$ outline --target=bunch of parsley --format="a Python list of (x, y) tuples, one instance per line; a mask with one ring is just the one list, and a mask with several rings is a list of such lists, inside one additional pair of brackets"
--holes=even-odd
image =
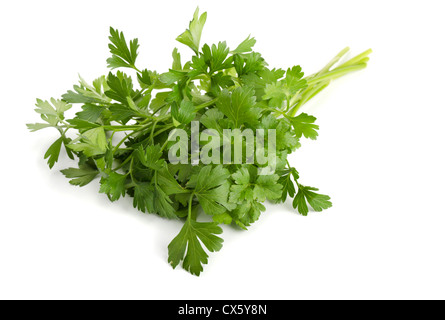
[[(344, 49), (319, 72), (305, 77), (299, 65), (286, 70), (269, 68), (261, 54), (252, 50), (256, 40), (249, 37), (231, 51), (225, 42), (200, 47), (200, 40), (207, 14), (200, 15), (197, 9), (188, 29), (178, 37), (178, 41), (192, 49), (194, 54), (190, 61), (183, 63), (177, 49), (173, 49), (173, 63), (170, 70), (162, 74), (136, 66), (139, 44), (136, 38), (127, 43), (122, 32), (111, 28), (109, 45), (111, 56), (107, 61), (110, 69), (125, 68), (134, 70), (137, 75), (135, 79), (121, 71), (100, 77), (90, 84), (80, 77), (79, 84), (62, 96), (61, 100), (37, 100), (36, 109), (45, 123), (28, 124), (31, 131), (54, 127), (61, 135), (49, 148), (45, 155), (51, 169), (58, 160), (63, 146), (69, 158), (78, 160), (78, 167), (61, 170), (73, 186), (84, 186), (100, 176), (100, 192), (106, 194), (112, 202), (127, 195), (133, 198), (134, 207), (145, 213), (155, 213), (164, 218), (184, 220), (184, 226), (168, 247), (168, 261), (174, 268), (182, 261), (183, 268), (198, 276), (209, 259), (206, 251), (215, 252), (221, 249), (223, 241), (218, 235), (222, 233), (221, 224), (233, 224), (245, 229), (258, 219), (265, 208), (264, 201), (283, 202), (289, 197), (293, 198), (293, 206), (301, 215), (308, 215), (309, 207), (318, 212), (332, 206), (329, 196), (317, 193), (318, 189), (301, 184), (298, 171), (287, 162), (288, 155), (299, 148), (302, 138), (316, 139), (318, 127), (315, 123), (316, 118), (305, 113), (298, 113), (300, 107), (329, 85), (332, 80), (348, 73), (365, 67), (370, 50), (334, 67), (349, 48)], [(168, 139), (169, 132), (177, 127), (190, 132), (192, 120), (198, 120), (203, 129), (215, 129), (222, 135), (224, 129), (276, 129), (277, 169), (272, 175), (258, 175), (259, 163), (212, 165), (172, 164), (168, 162), (167, 152), (172, 143)], [(66, 119), (65, 113), (74, 103), (82, 108), (72, 119)], [(198, 217), (203, 214), (209, 215), (213, 222), (199, 222)], [(77, 137), (69, 138), (68, 132), (77, 131)]]

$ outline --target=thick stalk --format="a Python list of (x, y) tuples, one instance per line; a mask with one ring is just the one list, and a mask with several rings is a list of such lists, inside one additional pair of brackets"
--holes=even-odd
[(324, 67), (318, 72), (305, 78), (307, 81), (308, 86), (304, 89), (298, 92), (291, 99), (289, 105), (290, 105), (290, 109), (287, 115), (293, 117), (301, 107), (329, 85), (331, 81), (338, 78), (355, 71), (361, 70), (367, 66), (368, 56), (373, 50), (369, 49), (331, 70), (330, 69), (348, 52), (349, 48), (347, 47), (341, 51)]

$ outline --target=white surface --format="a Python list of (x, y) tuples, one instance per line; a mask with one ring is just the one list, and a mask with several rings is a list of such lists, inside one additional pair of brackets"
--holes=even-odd
[[(0, 161), (2, 173), (0, 227), (0, 298), (167, 299), (369, 299), (445, 298), (445, 268), (444, 156), (445, 79), (444, 1), (274, 1), (271, 7), (270, 1), (124, 1), (12, 1), (0, 3), (1, 49), (1, 129), (2, 148)], [(226, 40), (233, 48), (250, 33), (258, 40), (256, 47), (273, 67), (286, 67), (298, 64), (309, 74), (321, 67), (344, 46), (350, 46), (354, 55), (368, 48), (374, 49), (368, 69), (338, 80), (304, 109), (317, 116), (321, 134), (318, 141), (308, 141), (290, 159), (300, 172), (304, 183), (318, 187), (333, 198), (334, 208), (305, 217), (295, 214), (289, 205), (268, 206), (267, 212), (247, 233), (224, 227), (224, 246), (221, 252), (212, 255), (201, 277), (191, 276), (179, 267), (174, 271), (167, 263), (167, 245), (180, 229), (180, 223), (138, 213), (132, 207), (130, 197), (113, 204), (99, 194), (97, 181), (83, 189), (72, 187), (58, 171), (72, 163), (64, 160), (50, 172), (42, 156), (57, 132), (28, 133), (24, 124), (39, 120), (33, 110), (35, 98), (59, 97), (76, 82), (78, 72), (89, 81), (106, 72), (108, 29), (110, 25), (124, 31), (128, 39), (138, 37), (141, 45), (139, 65), (163, 72), (170, 66), (172, 47), (177, 46), (185, 58), (190, 56), (189, 50), (174, 40), (186, 27), (197, 4), (209, 14), (202, 43)]]

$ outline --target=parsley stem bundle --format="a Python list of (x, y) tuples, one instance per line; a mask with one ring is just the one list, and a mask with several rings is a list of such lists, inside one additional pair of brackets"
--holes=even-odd
[[(122, 32), (111, 28), (109, 48), (112, 56), (107, 60), (109, 69), (125, 68), (136, 73), (135, 79), (122, 71), (110, 72), (88, 84), (83, 78), (59, 100), (53, 98), (48, 101), (37, 100), (36, 111), (42, 117), (43, 123), (27, 124), (31, 132), (47, 128), (56, 128), (61, 135), (49, 148), (45, 155), (51, 169), (58, 160), (63, 146), (68, 157), (78, 162), (78, 166), (61, 170), (74, 186), (85, 186), (100, 177), (100, 189), (112, 202), (126, 196), (132, 197), (134, 207), (145, 213), (153, 213), (168, 219), (182, 219), (185, 223), (179, 233), (168, 246), (168, 261), (174, 268), (182, 263), (182, 268), (198, 276), (208, 261), (208, 253), (222, 249), (221, 224), (233, 225), (246, 230), (265, 210), (265, 200), (277, 203), (292, 197), (294, 207), (301, 215), (307, 215), (310, 207), (315, 211), (321, 211), (332, 206), (329, 196), (318, 193), (318, 189), (301, 184), (299, 172), (286, 160), (289, 155), (300, 147), (303, 137), (314, 140), (318, 137), (316, 118), (305, 113), (298, 113), (301, 107), (328, 86), (332, 80), (366, 67), (370, 49), (339, 65), (339, 62), (350, 49), (345, 48), (317, 73), (305, 77), (299, 65), (286, 69), (270, 69), (261, 54), (253, 50), (256, 40), (249, 36), (232, 51), (225, 42), (200, 46), (201, 35), (207, 16), (196, 11), (188, 29), (176, 39), (194, 51), (191, 61), (183, 63), (178, 49), (172, 50), (173, 63), (171, 69), (161, 74), (151, 70), (136, 67), (139, 45), (137, 38), (127, 42)], [(229, 149), (240, 141), (241, 157), (236, 152), (227, 158), (226, 145), (228, 132), (233, 133), (228, 140)], [(81, 107), (72, 119), (67, 119), (65, 114), (74, 104)], [(248, 140), (247, 132), (268, 133), (259, 140)], [(260, 160), (257, 151), (267, 145), (266, 162)], [(193, 137), (189, 142), (172, 138), (175, 134)], [(180, 161), (171, 161), (178, 152), (183, 156)], [(203, 131), (197, 139), (193, 140), (194, 133)], [(252, 150), (252, 157), (248, 156), (248, 150)]]

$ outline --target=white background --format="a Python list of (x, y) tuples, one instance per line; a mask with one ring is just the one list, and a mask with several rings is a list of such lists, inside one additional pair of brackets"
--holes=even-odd
[[(5, 299), (302, 299), (445, 299), (445, 265), (444, 154), (445, 26), (443, 1), (87, 1), (3, 1), (0, 6), (1, 120), (0, 298)], [(374, 51), (367, 69), (340, 79), (304, 108), (317, 117), (321, 132), (318, 141), (305, 141), (302, 148), (290, 158), (301, 174), (302, 183), (315, 186), (332, 197), (334, 206), (323, 213), (311, 213), (307, 218), (296, 214), (290, 205), (268, 205), (268, 211), (246, 232), (224, 227), (224, 248), (213, 255), (199, 279), (178, 268), (174, 270), (167, 264), (167, 245), (180, 229), (182, 223), (136, 212), (129, 197), (112, 204), (98, 190), (98, 181), (84, 188), (70, 186), (59, 170), (75, 163), (64, 159), (50, 172), (42, 155), (58, 135), (55, 131), (28, 133), (24, 123), (38, 122), (39, 116), (33, 112), (35, 99), (58, 98), (76, 83), (78, 72), (89, 81), (106, 72), (108, 26), (125, 31), (127, 39), (138, 37), (141, 45), (138, 66), (164, 72), (171, 65), (171, 50), (177, 45), (185, 59), (191, 51), (174, 40), (187, 26), (197, 5), (209, 14), (201, 43), (225, 40), (233, 48), (250, 33), (258, 39), (256, 50), (262, 53), (271, 66), (285, 68), (298, 64), (309, 74), (318, 70), (345, 46), (350, 46), (354, 55), (371, 47)]]

